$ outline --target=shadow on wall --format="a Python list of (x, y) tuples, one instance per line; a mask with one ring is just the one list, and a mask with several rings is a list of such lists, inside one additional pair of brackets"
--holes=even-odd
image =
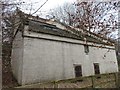
[(118, 63), (119, 69), (120, 72), (120, 43), (119, 40), (116, 46), (116, 54)]
[(119, 68), (119, 73), (120, 71), (120, 55), (117, 55), (118, 64)]

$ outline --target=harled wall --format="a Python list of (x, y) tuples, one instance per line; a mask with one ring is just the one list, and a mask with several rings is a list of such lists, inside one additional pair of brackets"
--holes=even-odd
[[(55, 80), (59, 80), (73, 78), (75, 77), (74, 65), (82, 65), (82, 69), (83, 75), (84, 76), (94, 75), (94, 70), (93, 63), (99, 63), (100, 67), (100, 72), (101, 74), (105, 73), (118, 72), (118, 67), (115, 52), (116, 51), (112, 49), (102, 48), (93, 47), (89, 46), (89, 53), (87, 56), (84, 51), (84, 46), (80, 44), (79, 45), (80, 41), (77, 43), (71, 43), (75, 41), (76, 40), (61, 37), (44, 34), (32, 33), (31, 32), (23, 34), (28, 37), (24, 37), (23, 63), (21, 69), (22, 67), (22, 78), (18, 78), (23, 80), (22, 81), (20, 84), (25, 85), (23, 84), (28, 84), (33, 83), (51, 81)], [(55, 40), (55, 38), (57, 39), (58, 37), (59, 41)], [(71, 41), (69, 42), (65, 42), (66, 40)], [(51, 41), (50, 39), (51, 37)]]

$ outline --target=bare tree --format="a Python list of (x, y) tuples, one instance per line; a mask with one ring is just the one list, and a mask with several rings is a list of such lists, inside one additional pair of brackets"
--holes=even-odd
[[(13, 38), (14, 30), (17, 26), (18, 27), (19, 24), (17, 24), (22, 22), (16, 22), (16, 20), (15, 20), (17, 16), (16, 11), (19, 10), (22, 5), (25, 5), (26, 7), (27, 4), (21, 0), (15, 1), (17, 0), (4, 0), (1, 2), (2, 8), (2, 13), (1, 11), (2, 15), (2, 68), (3, 66), (2, 70), (3, 80), (2, 82), (3, 86), (11, 87), (17, 84), (16, 82), (15, 84), (15, 80), (12, 75), (11, 64), (11, 58), (12, 44), (14, 37)], [(32, 13), (33, 14), (37, 13), (44, 5), (48, 0), (46, 0), (45, 3), (42, 4), (39, 8), (34, 11), (34, 13)], [(31, 8), (28, 8), (29, 13), (30, 12), (29, 14), (31, 14), (31, 10), (32, 10), (32, 6), (31, 7)], [(32, 2), (31, 4), (32, 5)]]
[(55, 19), (67, 24), (72, 25), (73, 23), (71, 15), (75, 15), (75, 10), (76, 8), (73, 4), (69, 3), (65, 3), (65, 4), (54, 9), (49, 12), (48, 14), (51, 15), (51, 18), (55, 18)]
[(54, 10), (53, 10), (51, 15), (55, 17), (55, 19), (60, 20), (58, 21), (62, 21), (63, 20), (66, 24), (71, 25), (78, 28), (99, 34), (99, 35), (105, 37), (103, 36), (108, 37), (114, 38), (116, 37), (115, 34), (117, 33), (118, 25), (118, 17), (117, 2), (76, 2), (73, 4), (66, 5), (65, 3), (62, 7), (59, 7)]
[(11, 51), (12, 48), (13, 34), (14, 27), (16, 27), (16, 24), (14, 23), (15, 15), (15, 11), (18, 6), (23, 3), (25, 2), (19, 2), (21, 1), (17, 2), (16, 2), (13, 0), (4, 0), (1, 2), (2, 6), (2, 12), (1, 10), (2, 16), (2, 21), (1, 19), (2, 27), (2, 85), (5, 86), (10, 87), (11, 85), (15, 85), (15, 79), (13, 79), (11, 67), (11, 53), (12, 49)]

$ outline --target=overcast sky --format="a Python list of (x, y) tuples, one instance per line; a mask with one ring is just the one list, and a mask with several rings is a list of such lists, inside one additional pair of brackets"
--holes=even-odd
[[(51, 9), (53, 9), (56, 7), (63, 5), (64, 3), (69, 2), (70, 3), (74, 2), (75, 0), (48, 0), (48, 2), (36, 13), (37, 15), (41, 15), (41, 12), (42, 14), (45, 14), (50, 11)], [(46, 0), (21, 0), (25, 2), (25, 5), (22, 5), (21, 8), (23, 11), (27, 13), (32, 13), (37, 10)], [(32, 11), (30, 12), (30, 10)], [(32, 7), (32, 10), (31, 10)], [(31, 3), (33, 3), (31, 4)], [(27, 5), (26, 5), (27, 4)], [(32, 6), (31, 5), (32, 5)], [(45, 15), (44, 15), (45, 16)]]

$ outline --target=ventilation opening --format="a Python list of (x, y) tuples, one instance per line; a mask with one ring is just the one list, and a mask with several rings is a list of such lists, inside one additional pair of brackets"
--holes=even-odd
[(77, 65), (79, 66), (75, 66), (75, 77), (81, 77), (82, 75), (82, 69), (81, 65)]
[(94, 63), (94, 67), (95, 75), (100, 74), (99, 63)]

